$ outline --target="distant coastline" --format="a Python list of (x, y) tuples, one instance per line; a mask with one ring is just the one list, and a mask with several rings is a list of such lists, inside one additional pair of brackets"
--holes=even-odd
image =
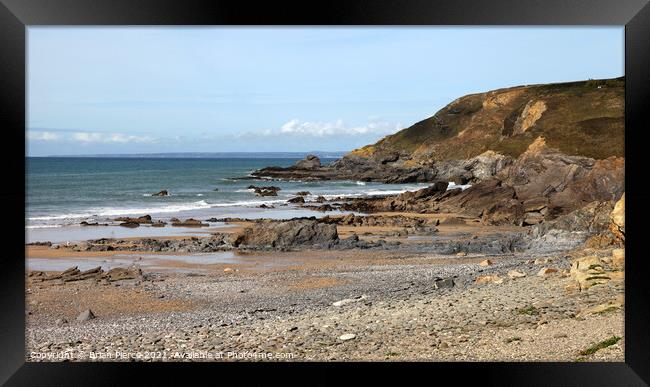
[(181, 152), (159, 153), (145, 153), (123, 154), (98, 154), (76, 155), (56, 155), (34, 156), (26, 156), (30, 158), (204, 158), (208, 159), (213, 158), (277, 158), (300, 159), (305, 157), (310, 154), (316, 155), (320, 158), (341, 158), (349, 151), (310, 151), (308, 152)]

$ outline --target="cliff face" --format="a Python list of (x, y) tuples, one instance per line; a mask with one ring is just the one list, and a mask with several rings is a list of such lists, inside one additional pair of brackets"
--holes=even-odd
[[(568, 163), (578, 162), (589, 166), (598, 160), (613, 160), (624, 157), (624, 78), (514, 87), (464, 96), (452, 102), (432, 116), (373, 144), (354, 150), (330, 165), (306, 168), (301, 163), (289, 168), (270, 167), (254, 172), (254, 176), (293, 179), (345, 179), (391, 183), (450, 181), (458, 183), (477, 183), (493, 177), (520, 159), (538, 139), (542, 139), (545, 146), (573, 159), (565, 159)], [(622, 165), (623, 160), (615, 161)]]
[(543, 137), (549, 147), (557, 149), (566, 155), (581, 156), (598, 159), (624, 155), (624, 78), (514, 87), (464, 96), (452, 102), (432, 116), (378, 142), (353, 151), (344, 157), (341, 164), (372, 162), (402, 168), (422, 167), (439, 162), (470, 159), (489, 151), (516, 158), (527, 150), (536, 138)]

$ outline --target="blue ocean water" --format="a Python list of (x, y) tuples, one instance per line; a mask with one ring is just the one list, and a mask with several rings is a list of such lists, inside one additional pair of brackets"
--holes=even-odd
[[(298, 191), (310, 191), (313, 195), (338, 196), (354, 196), (396, 193), (423, 188), (426, 184), (394, 185), (348, 181), (305, 182), (263, 181), (252, 179), (237, 179), (247, 176), (251, 171), (268, 166), (289, 166), (296, 162), (297, 158), (145, 158), (40, 157), (26, 159), (26, 222), (28, 228), (44, 228), (78, 224), (82, 221), (103, 221), (119, 216), (134, 216), (148, 214), (157, 219), (167, 219), (175, 217), (251, 216), (264, 203), (280, 207)], [(277, 197), (259, 197), (246, 188), (250, 185), (274, 185), (282, 188)], [(168, 190), (171, 196), (157, 197), (150, 195), (163, 189)], [(322, 159), (323, 164), (335, 159)]]

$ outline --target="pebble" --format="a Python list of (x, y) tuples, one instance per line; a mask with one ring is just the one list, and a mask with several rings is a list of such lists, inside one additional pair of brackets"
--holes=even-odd
[(339, 335), (339, 340), (343, 341), (347, 341), (352, 340), (356, 338), (356, 334), (348, 333), (349, 334), (344, 334), (340, 336)]

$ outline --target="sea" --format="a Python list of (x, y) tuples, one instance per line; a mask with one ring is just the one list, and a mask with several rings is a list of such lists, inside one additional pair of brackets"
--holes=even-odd
[[(102, 237), (108, 232), (100, 227), (81, 227), (80, 222), (108, 222), (119, 216), (139, 216), (147, 214), (167, 222), (172, 217), (201, 219), (229, 217), (256, 218), (290, 218), (304, 216), (323, 216), (324, 214), (287, 204), (286, 201), (300, 191), (310, 191), (307, 201), (321, 195), (330, 198), (341, 196), (352, 197), (386, 195), (421, 189), (428, 184), (389, 184), (355, 181), (266, 181), (250, 177), (252, 171), (269, 166), (288, 167), (302, 157), (250, 157), (240, 155), (234, 157), (26, 157), (26, 237), (28, 241), (76, 239), (70, 236), (76, 232), (78, 237)], [(140, 227), (141, 231), (109, 229), (111, 234), (105, 237), (144, 235), (148, 232), (160, 234), (170, 233), (171, 226), (160, 229)], [(247, 187), (251, 185), (262, 186), (274, 185), (281, 188), (276, 197), (258, 197)], [(170, 196), (151, 196), (162, 190), (167, 190)], [(323, 164), (331, 162), (336, 158), (321, 158)], [(269, 209), (259, 208), (263, 204), (275, 207)]]

